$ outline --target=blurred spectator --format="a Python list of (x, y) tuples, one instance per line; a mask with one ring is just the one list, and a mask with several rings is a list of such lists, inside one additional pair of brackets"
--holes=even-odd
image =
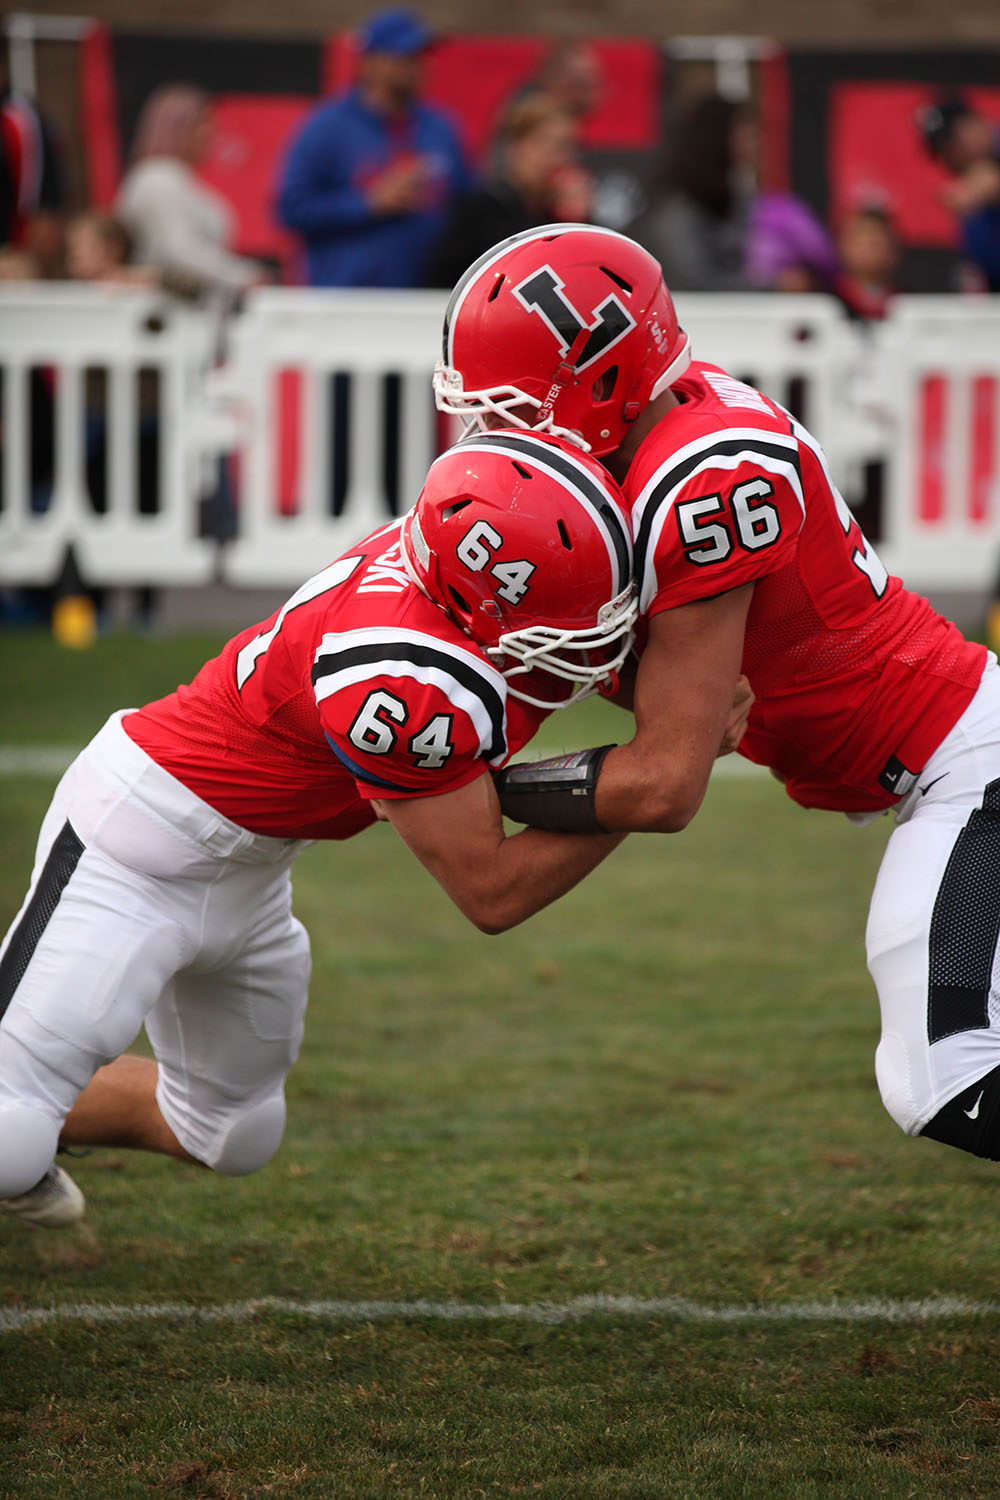
[[(244, 291), (272, 280), (268, 270), (256, 261), (233, 254), (229, 249), (234, 217), (227, 201), (198, 178), (194, 169), (210, 145), (211, 127), (208, 97), (203, 91), (185, 84), (171, 84), (154, 91), (140, 114), (132, 147), (131, 162), (116, 199), (116, 211), (134, 240), (135, 260), (142, 266), (155, 268), (164, 290), (198, 298), (214, 307), (220, 319), (219, 342), (223, 340), (222, 318), (233, 308)], [(140, 464), (146, 461), (146, 478), (140, 477), (140, 510), (157, 511), (159, 504), (159, 392), (140, 390)], [(220, 458), (214, 487), (202, 502), (201, 532), (222, 541), (232, 538), (236, 528), (236, 507), (227, 464)]]
[(516, 90), (501, 112), (492, 154), (493, 175), (503, 175), (506, 138), (513, 113), (528, 101), (546, 100), (570, 118), (576, 159), (571, 171), (562, 173), (562, 185), (566, 193), (554, 218), (583, 223), (594, 218), (598, 184), (591, 166), (587, 164), (581, 145), (581, 132), (585, 122), (601, 102), (605, 86), (604, 68), (596, 48), (590, 41), (579, 40), (555, 45), (545, 56), (537, 72)]
[(132, 236), (122, 219), (93, 209), (73, 217), (66, 228), (66, 268), (69, 279), (104, 282), (139, 287), (156, 287), (177, 296), (194, 300), (203, 292), (204, 284), (202, 278), (192, 273), (150, 265), (138, 265), (133, 262), (134, 244)]
[(490, 180), (459, 203), (429, 263), (426, 285), (450, 288), (484, 251), (512, 234), (561, 219), (581, 220), (584, 203), (570, 202), (566, 190), (567, 175), (571, 181), (575, 166), (574, 127), (571, 117), (559, 104), (539, 93), (513, 106), (506, 116), (498, 150), (499, 170)]
[[(99, 281), (114, 278), (127, 269), (133, 253), (132, 238), (125, 224), (114, 216), (94, 211), (89, 211), (73, 217), (67, 226), (66, 243), (66, 267), (69, 278), (75, 280)], [(143, 280), (146, 274), (155, 275), (153, 268), (134, 267)]]
[(959, 219), (963, 252), (981, 276), (984, 290), (1000, 293), (1000, 127), (957, 96), (948, 96), (921, 111), (918, 120), (927, 152), (949, 172), (950, 180), (942, 192), (943, 201)]
[(26, 251), (7, 246), (0, 246), (0, 282), (17, 282), (32, 281), (40, 278), (41, 272), (39, 263), (33, 255)]
[(520, 90), (516, 102), (540, 93), (556, 103), (571, 117), (578, 128), (600, 103), (604, 87), (604, 70), (593, 43), (578, 40), (557, 45), (548, 53), (534, 78)]
[(425, 264), (455, 200), (471, 187), (470, 174), (456, 129), (445, 114), (420, 101), (423, 59), (434, 38), (420, 16), (402, 8), (376, 12), (362, 27), (358, 37), (359, 65), (356, 85), (313, 110), (291, 145), (277, 197), (280, 222), (303, 237), (310, 285), (410, 287), (422, 283)]
[(227, 247), (232, 233), (232, 214), (226, 201), (196, 177), (194, 169), (211, 140), (208, 97), (198, 89), (179, 84), (166, 86), (153, 93), (140, 114), (129, 167), (119, 191), (115, 210), (133, 238), (137, 263), (156, 268), (170, 277), (180, 277), (184, 285), (197, 288), (202, 297), (228, 308), (245, 289), (269, 279), (262, 265), (231, 253)]
[(677, 121), (660, 169), (651, 185), (648, 206), (626, 230), (662, 263), (665, 279), (672, 291), (716, 291), (745, 290), (751, 285), (744, 270), (749, 207), (755, 188), (757, 129), (752, 115), (744, 105), (710, 94), (695, 101)]
[(64, 203), (62, 166), (54, 132), (30, 98), (10, 90), (7, 60), (0, 56), (0, 247), (10, 247), (20, 258), (13, 263), (26, 273), (47, 277), (60, 274), (63, 253)]
[(760, 192), (748, 200), (744, 264), (748, 285), (759, 290), (790, 292), (830, 291), (838, 271), (837, 253), (831, 236), (804, 201), (789, 193)]
[(834, 291), (851, 316), (866, 322), (881, 320), (887, 316), (889, 305), (897, 290), (896, 281), (901, 255), (900, 241), (893, 221), (885, 210), (876, 206), (862, 206), (846, 217), (836, 238), (840, 268), (833, 284)]

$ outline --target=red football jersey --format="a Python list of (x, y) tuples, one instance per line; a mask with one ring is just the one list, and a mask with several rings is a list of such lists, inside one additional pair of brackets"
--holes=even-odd
[(833, 483), (824, 455), (811, 435), (781, 407), (717, 367), (695, 363), (673, 389), (681, 404), (669, 411), (642, 443), (627, 477), (626, 494), (632, 507), (641, 611), (647, 616), (753, 582), (742, 667), (757, 697), (740, 753), (780, 773), (792, 798), (804, 805), (852, 812), (893, 806), (968, 705), (978, 685), (985, 662), (986, 648), (966, 642), (957, 628), (886, 572)]
[(297, 839), (348, 838), (375, 821), (369, 800), (435, 795), (455, 790), (505, 761), (528, 742), (548, 712), (508, 697), (503, 677), (472, 641), (408, 579), (399, 556), (399, 522), (375, 533), (305, 583), (273, 617), (237, 635), (188, 685), (124, 718), (125, 730), (156, 762), (213, 807), (250, 832)]

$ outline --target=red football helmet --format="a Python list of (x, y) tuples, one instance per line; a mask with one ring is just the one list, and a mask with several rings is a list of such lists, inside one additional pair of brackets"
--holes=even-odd
[[(404, 519), (400, 540), (405, 567), (420, 589), (444, 609), (494, 662), (515, 697), (544, 708), (567, 707), (615, 676), (631, 647), (637, 608), (632, 579), (632, 548), (628, 512), (615, 483), (601, 466), (573, 446), (551, 437), (506, 430), (472, 435), (435, 460), (416, 504)], [(546, 686), (531, 674), (545, 672), (576, 685), (568, 696), (539, 696)]]
[(570, 223), (544, 226), (507, 238), (480, 257), (459, 280), (451, 296), (445, 318), (442, 358), (435, 367), (434, 390), (439, 410), (472, 419), (479, 428), (488, 412), (510, 425), (566, 437), (598, 456), (613, 451), (646, 405), (681, 376), (691, 360), (687, 336), (681, 329), (658, 262), (637, 243), (609, 229)]

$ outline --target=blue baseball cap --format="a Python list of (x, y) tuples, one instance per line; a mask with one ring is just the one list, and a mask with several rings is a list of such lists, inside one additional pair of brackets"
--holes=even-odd
[(404, 8), (377, 11), (358, 30), (358, 48), (362, 53), (379, 52), (402, 56), (412, 56), (424, 51), (435, 42), (434, 34), (418, 15)]

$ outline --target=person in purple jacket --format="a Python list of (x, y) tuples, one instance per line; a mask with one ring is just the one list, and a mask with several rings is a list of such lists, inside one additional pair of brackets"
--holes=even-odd
[(282, 225), (300, 235), (305, 246), (308, 282), (315, 286), (411, 287), (421, 285), (423, 266), (457, 198), (472, 186), (471, 174), (457, 130), (448, 115), (420, 101), (423, 60), (435, 37), (419, 16), (405, 9), (384, 9), (371, 16), (358, 33), (359, 68), (355, 86), (316, 107), (291, 143), (278, 193), (277, 210)]

